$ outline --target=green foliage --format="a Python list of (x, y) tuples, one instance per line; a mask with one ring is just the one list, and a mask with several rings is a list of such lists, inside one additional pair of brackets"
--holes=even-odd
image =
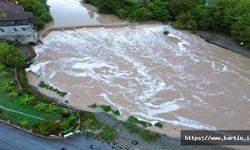
[(67, 117), (71, 116), (70, 110), (65, 108), (64, 107), (62, 111), (61, 109), (61, 114), (63, 118), (69, 118)]
[(34, 130), (34, 132), (39, 134), (48, 136), (49, 135), (57, 133), (57, 129), (56, 128), (57, 126), (55, 122), (49, 121), (43, 121), (33, 126)]
[(23, 67), (25, 63), (24, 59), (21, 55), (18, 49), (17, 49), (13, 46), (10, 45), (6, 43), (0, 43), (0, 64), (6, 67), (15, 68), (21, 68)]
[(107, 141), (112, 141), (115, 137), (115, 133), (116, 133), (114, 129), (109, 127), (103, 129), (102, 130), (99, 135), (102, 140)]
[(100, 107), (103, 111), (108, 112), (110, 112), (112, 110), (111, 106), (107, 105), (100, 105)]
[(116, 116), (120, 116), (121, 114), (119, 110), (112, 110), (112, 113)]
[(52, 18), (49, 12), (49, 6), (47, 4), (47, 0), (17, 0), (24, 8), (27, 11), (33, 12), (34, 18), (33, 17), (34, 25), (39, 29), (40, 29), (44, 27), (45, 23), (52, 21)]
[(59, 123), (58, 127), (60, 131), (61, 131), (65, 134), (70, 132), (73, 131), (74, 128), (76, 124), (77, 117), (76, 116), (72, 116), (71, 114), (71, 116), (66, 119), (65, 119)]
[(147, 141), (155, 141), (161, 138), (161, 135), (159, 133), (155, 133), (151, 131), (143, 129), (141, 129), (134, 124), (133, 124), (129, 122), (124, 122), (123, 125), (132, 133), (138, 134), (141, 138)]
[(17, 98), (18, 97), (18, 93), (14, 91), (12, 91), (7, 95), (12, 98)]
[(82, 126), (84, 130), (96, 130), (101, 128), (101, 124), (100, 123), (96, 118), (93, 113), (89, 112), (85, 112), (81, 114)]
[(67, 92), (63, 92), (49, 85), (42, 81), (39, 83), (39, 87), (48, 89), (49, 90), (55, 92), (62, 97), (65, 97), (68, 93)]
[(159, 128), (163, 128), (163, 124), (160, 122), (158, 122), (153, 125)]
[(168, 21), (172, 18), (171, 17), (169, 10), (169, 6), (168, 2), (165, 2), (161, 0), (154, 0), (153, 2), (149, 3), (148, 7), (152, 14), (152, 19), (163, 21)]
[(6, 80), (4, 80), (1, 86), (2, 89), (6, 91), (13, 91), (14, 89), (14, 87), (12, 81)]
[(25, 127), (29, 125), (29, 121), (24, 119), (25, 120), (20, 120), (19, 123), (21, 126)]
[(124, 122), (123, 125), (132, 133), (139, 133), (140, 129), (134, 124), (128, 122)]
[[(98, 8), (99, 12), (107, 13), (111, 13), (116, 15), (121, 18), (128, 19), (132, 21), (144, 21), (151, 20), (168, 21), (171, 19), (174, 21), (173, 26), (180, 29), (199, 30), (210, 30), (224, 33), (232, 36), (236, 40), (240, 42), (244, 42), (245, 46), (250, 49), (250, 20), (250, 0), (184, 0), (130, 0), (126, 1), (122, 0), (85, 0), (85, 2), (95, 5)], [(205, 6), (205, 1), (207, 3)]]
[(20, 104), (25, 105), (29, 105), (32, 101), (34, 98), (35, 97), (31, 97), (26, 94), (27, 95), (23, 95), (22, 98), (21, 96), (19, 100)]
[(152, 14), (148, 8), (146, 8), (142, 7), (144, 8), (139, 8), (134, 11), (133, 12), (130, 16), (129, 14), (129, 19), (133, 21), (146, 21), (151, 19), (153, 15)]
[(58, 110), (57, 106), (56, 106), (53, 104), (49, 104), (48, 106), (47, 104), (47, 109), (45, 111), (49, 113), (53, 113), (57, 111)]
[(36, 110), (41, 111), (45, 111), (47, 109), (47, 105), (44, 103), (39, 103), (35, 105), (33, 109)]
[(159, 133), (155, 133), (148, 130), (144, 130), (144, 131), (139, 133), (139, 134), (144, 140), (149, 141), (155, 141), (159, 139), (160, 137), (161, 139), (161, 135)]
[(133, 116), (130, 116), (127, 121), (133, 123), (141, 125), (144, 127), (152, 126), (152, 124), (145, 121), (139, 120), (137, 120), (139, 119)]
[(106, 105), (99, 105), (95, 103), (94, 104), (89, 106), (89, 107), (94, 108), (101, 108), (103, 111), (108, 112), (112, 112), (112, 114), (116, 116), (120, 116), (121, 114), (119, 110), (116, 110), (111, 107), (112, 106)]

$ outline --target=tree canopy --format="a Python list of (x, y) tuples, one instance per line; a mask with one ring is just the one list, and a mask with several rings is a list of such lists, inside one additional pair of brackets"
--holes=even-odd
[(183, 29), (196, 30), (205, 30), (216, 31), (224, 33), (232, 36), (236, 41), (244, 42), (246, 47), (250, 49), (250, 10), (250, 0), (104, 0), (85, 0), (85, 2), (90, 3), (96, 6), (101, 13), (111, 13), (116, 15), (119, 17), (128, 19), (132, 21), (138, 21), (157, 20), (166, 22), (172, 20), (174, 27)]
[(6, 67), (17, 68), (21, 68), (25, 65), (25, 61), (23, 57), (21, 55), (18, 49), (13, 46), (6, 43), (0, 43), (0, 64), (6, 66)]

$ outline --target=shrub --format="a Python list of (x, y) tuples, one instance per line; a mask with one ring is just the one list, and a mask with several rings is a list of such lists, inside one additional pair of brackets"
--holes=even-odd
[(85, 112), (81, 114), (82, 124), (83, 129), (87, 129), (94, 130), (99, 129), (101, 128), (101, 124), (100, 123), (96, 118), (93, 113), (89, 112)]
[(49, 121), (43, 121), (35, 125), (34, 126), (34, 132), (38, 133), (39, 134), (48, 136), (49, 135), (57, 133), (57, 130), (55, 122)]
[(112, 128), (108, 127), (103, 129), (102, 130), (99, 135), (102, 140), (107, 141), (112, 141), (114, 139), (115, 135), (115, 130)]
[(64, 108), (61, 112), (62, 117), (64, 118), (68, 118), (71, 114), (69, 110), (69, 109)]
[(156, 122), (158, 123), (154, 124), (154, 126), (161, 128), (163, 128), (163, 124), (160, 122)]
[(35, 105), (33, 109), (41, 111), (45, 111), (47, 109), (47, 105), (44, 103), (39, 103)]
[(23, 119), (25, 120), (20, 120), (19, 123), (20, 125), (25, 127), (28, 126), (29, 122), (30, 121)]
[(148, 130), (144, 130), (144, 131), (139, 132), (139, 134), (144, 140), (149, 141), (155, 141), (159, 139), (160, 137), (161, 139), (161, 135), (159, 133), (155, 133)]
[(135, 117), (134, 116), (130, 116), (127, 121), (133, 123), (142, 125), (144, 127), (152, 126), (152, 124), (145, 121), (139, 120)]
[(103, 111), (108, 112), (110, 112), (112, 110), (111, 106), (107, 105), (100, 105), (100, 107), (101, 107)]
[(12, 98), (17, 98), (18, 97), (18, 93), (14, 91), (10, 91), (12, 92), (8, 93), (8, 96)]
[(112, 113), (116, 116), (120, 116), (121, 115), (119, 110), (112, 110)]

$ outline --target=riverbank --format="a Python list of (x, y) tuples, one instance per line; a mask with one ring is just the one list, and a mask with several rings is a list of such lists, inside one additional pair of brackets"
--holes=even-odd
[(206, 41), (210, 43), (221, 47), (227, 49), (231, 51), (239, 54), (248, 58), (250, 58), (250, 50), (247, 49), (239, 45), (239, 43), (234, 40), (233, 39), (229, 37), (218, 33), (214, 33), (205, 31), (196, 31), (195, 33), (205, 40)]

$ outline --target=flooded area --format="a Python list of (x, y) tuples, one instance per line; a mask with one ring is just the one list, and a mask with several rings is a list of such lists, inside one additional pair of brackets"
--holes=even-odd
[[(156, 131), (169, 134), (178, 134), (180, 129), (250, 129), (250, 59), (206, 42), (198, 36), (185, 31), (179, 31), (174, 29), (169, 25), (153, 24), (135, 25), (127, 27), (107, 28), (84, 28), (75, 30), (61, 31), (54, 31), (50, 33), (42, 39), (43, 45), (36, 46), (35, 50), (38, 55), (31, 66), (27, 71), (32, 71), (41, 77), (38, 78), (30, 73), (28, 75), (30, 84), (37, 86), (39, 81), (43, 81), (61, 90), (70, 93), (64, 98), (59, 99), (63, 101), (67, 99), (72, 106), (83, 109), (91, 109), (87, 106), (97, 103), (108, 104), (122, 111), (123, 115), (120, 119), (125, 119), (130, 115), (134, 115), (146, 120), (153, 122), (161, 121), (165, 123), (164, 128)], [(166, 30), (170, 31), (169, 35), (162, 34)], [(47, 2), (54, 1), (60, 1), (58, 0), (50, 0)]]
[(81, 3), (81, 0), (46, 0), (49, 2), (47, 2), (50, 7), (50, 11), (53, 18), (53, 26), (56, 27), (68, 26), (83, 25), (90, 25), (107, 24), (121, 22), (125, 22), (112, 15), (106, 15), (98, 14), (96, 8), (90, 5)]

